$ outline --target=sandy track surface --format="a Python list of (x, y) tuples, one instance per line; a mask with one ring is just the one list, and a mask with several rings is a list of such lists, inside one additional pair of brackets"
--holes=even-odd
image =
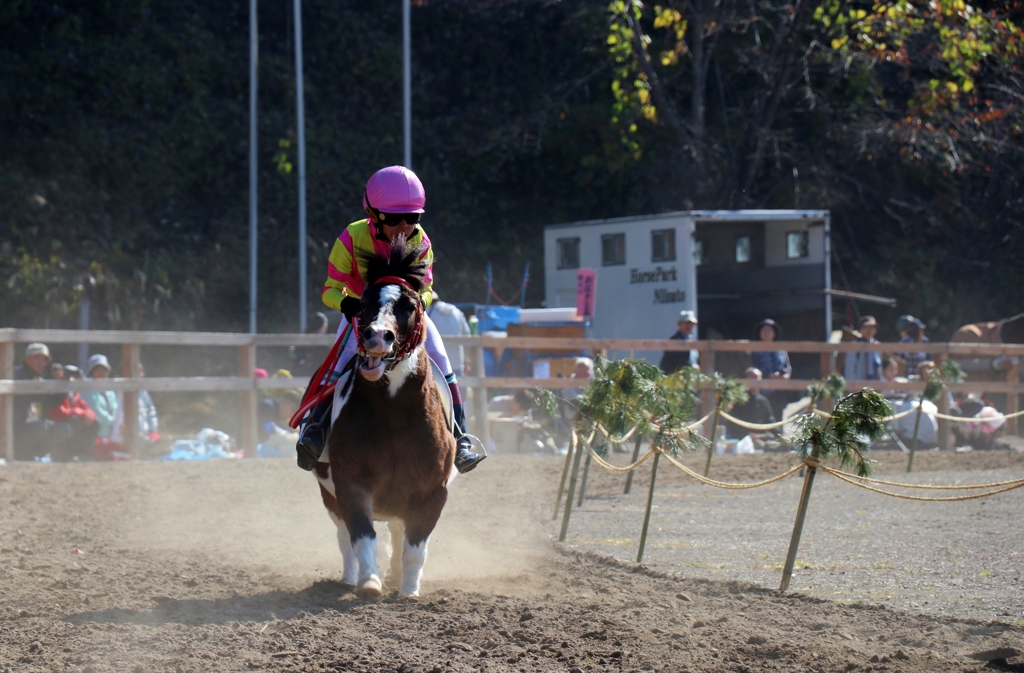
[[(58, 465), (0, 465), (0, 670), (7, 671), (463, 671), (824, 671), (847, 670), (927, 671), (1024, 670), (1024, 660), (1009, 651), (1007, 664), (988, 667), (966, 655), (1006, 647), (1024, 650), (1024, 627), (1012, 617), (958, 619), (948, 614), (967, 614), (953, 600), (942, 617), (873, 604), (849, 605), (795, 591), (785, 594), (757, 585), (744, 564), (723, 559), (715, 546), (678, 547), (677, 551), (699, 550), (706, 558), (693, 567), (684, 555), (661, 560), (677, 530), (652, 530), (653, 567), (673, 572), (689, 567), (686, 578), (641, 568), (579, 549), (581, 539), (637, 536), (640, 524), (633, 507), (645, 498), (645, 480), (639, 477), (630, 496), (619, 496), (621, 478), (592, 478), (590, 499), (572, 522), (573, 547), (553, 544), (551, 514), (561, 459), (495, 455), (473, 474), (458, 478), (430, 548), (422, 599), (362, 603), (340, 582), (340, 554), (312, 478), (284, 460)], [(688, 527), (682, 541), (718, 533), (764, 545), (763, 530), (729, 529), (735, 504), (702, 494), (705, 530)], [(755, 476), (776, 469), (775, 456), (748, 463), (722, 461), (719, 476)], [(693, 487), (659, 475), (660, 515), (688, 499), (670, 495)], [(797, 503), (787, 482), (774, 495), (791, 511)], [(623, 515), (618, 522), (595, 519), (616, 500)], [(737, 579), (717, 579), (715, 564), (737, 565)], [(971, 528), (972, 519), (958, 519), (947, 513), (951, 527)], [(817, 532), (809, 530), (808, 557), (818, 552)], [(807, 587), (808, 569), (794, 577), (794, 587)], [(1021, 467), (1006, 463), (992, 469), (1020, 473)], [(921, 477), (940, 474), (921, 462)], [(1004, 536), (1019, 538), (1019, 507), (1016, 527)], [(899, 592), (886, 602), (902, 608)]]

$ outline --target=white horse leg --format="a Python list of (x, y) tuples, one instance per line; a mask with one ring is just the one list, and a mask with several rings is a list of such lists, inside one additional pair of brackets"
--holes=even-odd
[(353, 544), (355, 555), (358, 561), (357, 595), (363, 599), (379, 598), (382, 594), (382, 582), (378, 573), (376, 561), (376, 548), (377, 542), (375, 534), (360, 536)]
[(337, 537), (339, 549), (343, 558), (343, 564), (342, 583), (345, 584), (355, 586), (358, 578), (358, 563), (355, 552), (352, 546), (350, 534), (344, 522), (337, 517), (333, 512), (329, 512), (330, 517), (337, 527)]
[(419, 543), (415, 545), (410, 544), (407, 538), (403, 535), (403, 551), (402, 556), (403, 576), (400, 594), (404, 596), (418, 596), (423, 567), (426, 560), (429, 537), (424, 539)]
[(401, 581), (403, 564), (402, 559), (403, 550), (400, 545), (404, 545), (405, 535), (405, 529), (404, 522), (400, 519), (389, 519), (387, 523), (390, 534), (390, 565), (387, 577), (387, 581), (389, 585), (393, 586)]

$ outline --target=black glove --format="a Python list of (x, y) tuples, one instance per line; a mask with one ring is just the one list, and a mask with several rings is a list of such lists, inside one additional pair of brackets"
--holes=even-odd
[(361, 304), (361, 300), (347, 295), (342, 301), (340, 305), (340, 310), (346, 317), (350, 321), (361, 312), (362, 308)]

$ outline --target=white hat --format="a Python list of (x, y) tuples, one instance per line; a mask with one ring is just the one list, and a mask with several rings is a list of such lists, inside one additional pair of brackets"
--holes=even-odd
[(106, 356), (102, 354), (95, 354), (90, 356), (87, 362), (86, 372), (90, 375), (95, 368), (99, 366), (105, 367), (109, 372), (111, 369), (109, 362)]
[(677, 322), (682, 323), (687, 322), (697, 324), (698, 322), (695, 312), (690, 310), (682, 310), (679, 315), (679, 318)]
[(27, 345), (24, 356), (26, 359), (29, 357), (40, 354), (45, 355), (49, 360), (51, 356), (47, 344), (36, 342)]

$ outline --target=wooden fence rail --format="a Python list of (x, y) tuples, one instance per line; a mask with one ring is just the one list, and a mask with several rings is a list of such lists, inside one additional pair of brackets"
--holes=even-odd
[[(0, 328), (0, 456), (14, 457), (14, 433), (13, 401), (14, 395), (103, 390), (112, 390), (124, 393), (126, 450), (131, 451), (137, 428), (137, 394), (141, 389), (156, 392), (236, 392), (242, 401), (242, 435), (239, 443), (249, 457), (255, 455), (257, 432), (256, 408), (259, 391), (306, 386), (307, 378), (255, 379), (253, 374), (259, 360), (258, 349), (264, 347), (301, 346), (322, 346), (326, 351), (333, 343), (332, 335), (125, 331), (96, 331)], [(533, 352), (554, 351), (590, 353), (698, 350), (702, 355), (702, 367), (709, 373), (714, 371), (715, 353), (746, 352), (765, 346), (762, 342), (709, 340), (705, 341), (593, 339), (495, 336), (445, 337), (447, 348), (464, 347), (473, 372), (480, 372), (484, 349), (520, 349)], [(127, 376), (102, 380), (58, 381), (14, 381), (14, 368), (21, 352), (17, 346), (33, 342), (107, 344), (122, 346), (121, 369)], [(237, 349), (237, 375), (228, 377), (135, 377), (142, 346), (219, 346)], [(917, 344), (878, 344), (799, 342), (774, 342), (771, 348), (796, 353), (820, 353), (822, 361), (822, 376), (827, 375), (837, 353), (874, 351), (883, 352), (927, 352), (936, 360), (959, 358), (1024, 357), (1024, 345), (996, 345), (939, 343)], [(484, 377), (472, 375), (461, 378), (462, 386), (473, 391), (473, 431), (490, 446), (486, 409), (489, 389), (576, 388), (580, 382), (569, 378)], [(969, 381), (949, 386), (954, 391), (1005, 393), (1007, 397), (1006, 413), (1016, 412), (1024, 386), (1019, 381), (1016, 366), (1006, 371), (1004, 381)], [(747, 381), (753, 389), (802, 391), (810, 380)], [(923, 389), (923, 382), (885, 383), (885, 389), (895, 391), (917, 391)], [(864, 386), (883, 387), (877, 382), (848, 382), (851, 388)], [(947, 438), (948, 430), (940, 422), (940, 440)], [(710, 396), (705, 394), (704, 405), (709, 404)], [(947, 406), (944, 401), (939, 405), (942, 412)], [(1015, 423), (1007, 429), (1016, 432)]]

